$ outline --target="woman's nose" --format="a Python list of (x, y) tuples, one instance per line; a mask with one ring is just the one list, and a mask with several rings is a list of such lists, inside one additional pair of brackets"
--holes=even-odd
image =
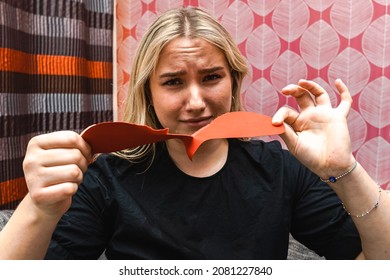
[(195, 111), (204, 110), (205, 108), (205, 103), (202, 94), (202, 89), (197, 85), (193, 85), (189, 87), (188, 97), (187, 104), (187, 110)]

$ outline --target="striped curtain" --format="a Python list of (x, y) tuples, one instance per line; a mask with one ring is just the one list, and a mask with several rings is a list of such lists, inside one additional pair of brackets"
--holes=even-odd
[(112, 120), (113, 116), (112, 74), (113, 0), (0, 0), (0, 209), (14, 209), (27, 192), (25, 181), (23, 177), (22, 164), (28, 141), (35, 135), (59, 130), (71, 130), (79, 132), (93, 123)]

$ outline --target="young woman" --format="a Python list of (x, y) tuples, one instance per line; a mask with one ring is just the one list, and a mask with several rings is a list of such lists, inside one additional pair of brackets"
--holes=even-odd
[[(21, 259), (97, 259), (104, 250), (108, 259), (283, 259), (287, 257), (289, 233), (305, 245), (329, 259), (351, 259), (358, 258), (385, 259), (390, 257), (390, 201), (352, 155), (347, 119), (352, 100), (347, 88), (339, 79), (335, 83), (341, 97), (341, 104), (332, 109), (328, 95), (319, 85), (302, 79), (298, 84), (287, 86), (282, 93), (295, 97), (301, 112), (282, 107), (272, 118), (275, 125), (286, 124), (286, 131), (282, 137), (290, 151), (283, 150), (278, 142), (266, 143), (260, 140), (222, 139), (206, 141), (190, 160), (181, 141), (173, 139), (111, 154), (100, 155), (91, 165), (92, 150), (79, 134), (71, 132), (57, 132), (35, 137), (29, 143), (24, 164), (25, 175), (29, 191), (0, 235), (0, 258)], [(196, 8), (182, 8), (166, 12), (157, 19), (141, 41), (135, 57), (124, 121), (166, 129), (173, 133), (192, 134), (224, 113), (242, 110), (240, 100), (240, 85), (247, 71), (245, 62), (226, 30), (206, 13)]]

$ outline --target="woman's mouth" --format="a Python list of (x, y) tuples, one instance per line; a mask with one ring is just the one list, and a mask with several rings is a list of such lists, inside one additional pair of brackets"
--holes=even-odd
[(201, 117), (199, 118), (195, 118), (187, 119), (183, 121), (186, 125), (191, 127), (196, 128), (198, 129), (207, 125), (213, 120), (213, 117)]

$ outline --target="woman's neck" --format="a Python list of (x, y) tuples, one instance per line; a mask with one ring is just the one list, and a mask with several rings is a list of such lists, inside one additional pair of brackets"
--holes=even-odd
[(222, 168), (226, 162), (228, 153), (228, 141), (225, 139), (221, 139), (209, 140), (203, 143), (198, 149), (191, 160), (189, 159), (185, 149), (184, 145), (181, 141), (176, 139), (172, 139), (167, 141), (166, 142), (169, 154), (176, 165), (180, 170), (189, 175), (195, 177), (208, 177), (213, 175), (222, 169)]

